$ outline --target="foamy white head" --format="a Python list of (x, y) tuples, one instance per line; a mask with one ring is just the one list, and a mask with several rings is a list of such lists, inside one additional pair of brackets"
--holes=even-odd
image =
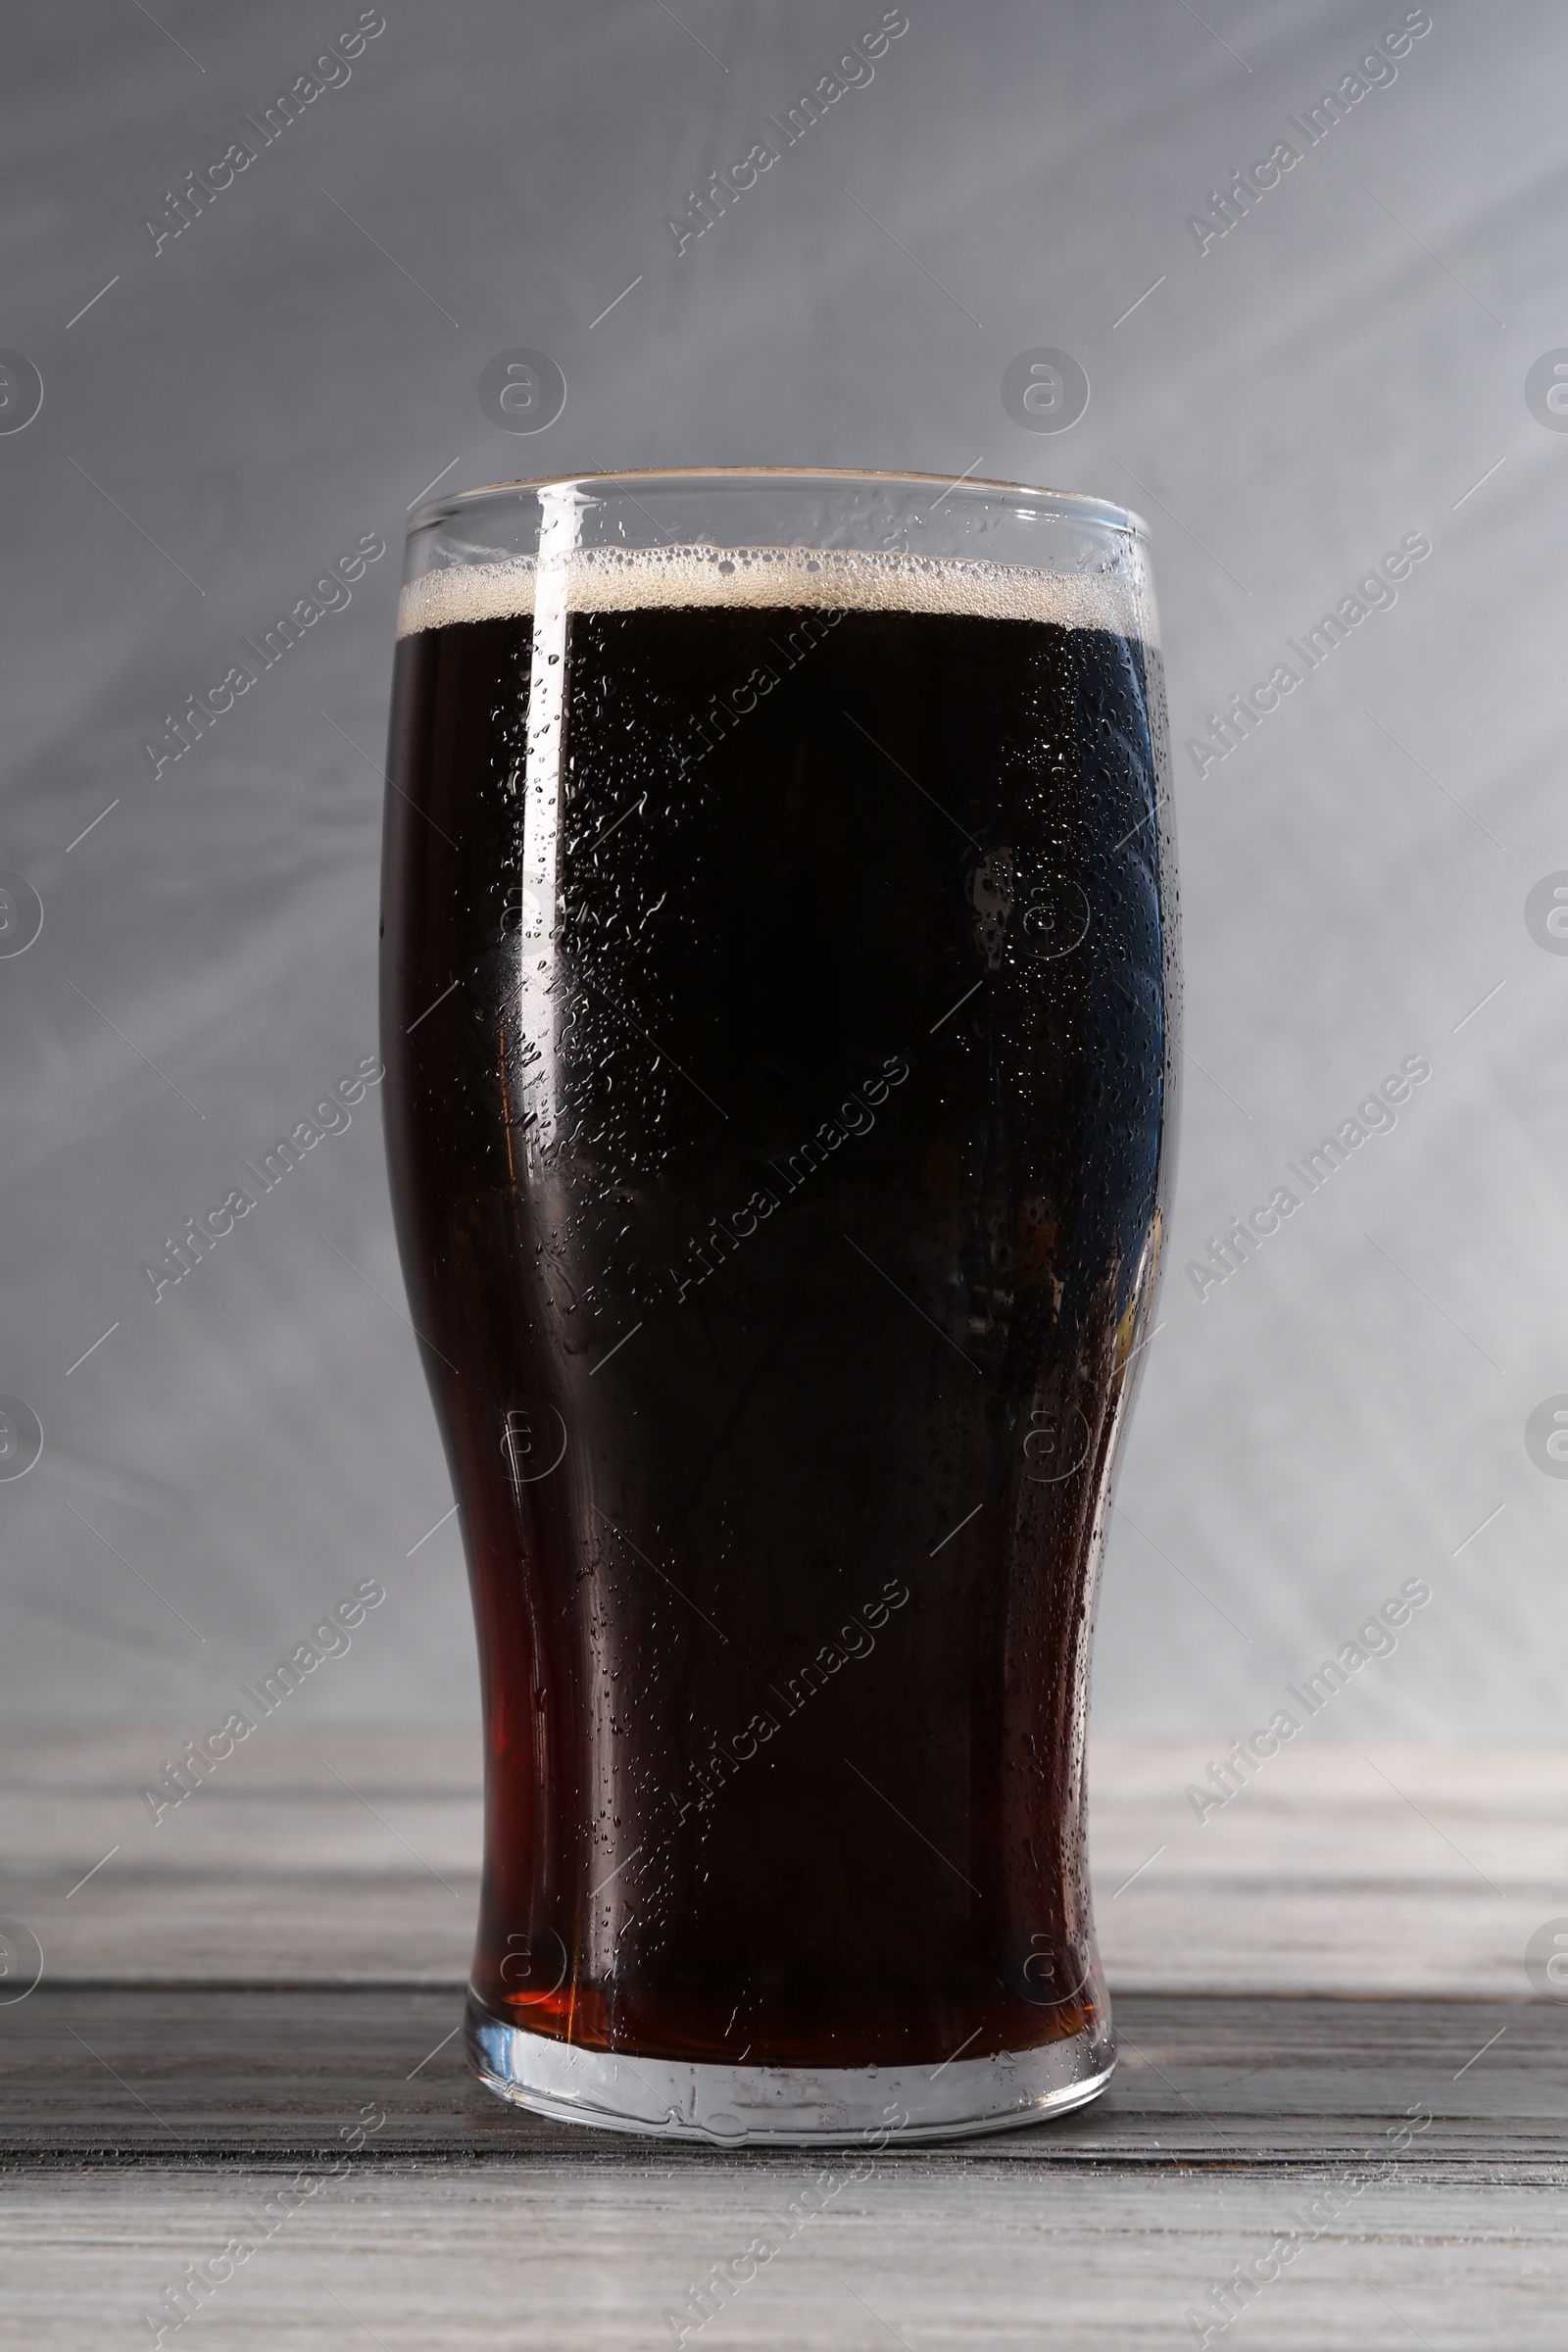
[[(925, 555), (775, 548), (725, 549), (703, 545), (653, 550), (576, 549), (564, 557), (566, 610), (585, 612), (692, 608), (828, 609), (959, 614), (1107, 630), (1153, 645), (1157, 640), (1152, 601), (1138, 583), (1121, 573), (1063, 571)], [(540, 565), (529, 556), (492, 563), (457, 564), (428, 571), (403, 588), (399, 612), (400, 638), (458, 623), (532, 614)]]

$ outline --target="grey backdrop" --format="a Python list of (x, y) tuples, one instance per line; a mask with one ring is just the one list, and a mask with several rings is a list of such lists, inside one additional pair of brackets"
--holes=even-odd
[[(1431, 31), (1314, 146), (1288, 128), (1404, 9), (1174, 0), (908, 0), (909, 30), (712, 230), (679, 256), (662, 220), (879, 20), (876, 1), (601, 0), (592, 7), (385, 1), (385, 31), (157, 254), (142, 221), (357, 19), (345, 4), (75, 1), (9, 18), (0, 339), (41, 371), (42, 411), (0, 444), (6, 537), (3, 866), (42, 898), (42, 934), (0, 967), (4, 1044), (2, 1390), (40, 1416), (42, 1459), (0, 1489), (5, 1701), (16, 1716), (162, 1716), (196, 1730), (364, 1577), (390, 1596), (299, 1704), (347, 1717), (464, 1717), (476, 1701), (464, 1570), (451, 1499), (398, 1281), (375, 1097), (156, 1305), (137, 1266), (373, 1046), (380, 773), (402, 526), (424, 484), (667, 464), (813, 463), (1026, 478), (1124, 499), (1151, 519), (1171, 683), (1189, 981), (1185, 1120), (1170, 1272), (1123, 1480), (1097, 1645), (1097, 1727), (1125, 1733), (1248, 1728), (1406, 1577), (1427, 1578), (1435, 1600), (1341, 1701), (1331, 1734), (1561, 1735), (1568, 1486), (1529, 1457), (1526, 1418), (1568, 1385), (1562, 1025), (1568, 963), (1526, 927), (1531, 887), (1568, 864), (1560, 718), (1568, 442), (1524, 379), (1568, 334), (1568, 20), (1554, 0), (1433, 0)], [(1247, 1268), (1200, 1302), (1182, 1265), (1409, 1054), (1433, 1076)], [(1409, 532), (1433, 551), (1245, 744), (1200, 776), (1181, 746)], [(142, 742), (364, 533), (389, 552), (184, 758), (154, 778)], [(483, 363), (519, 344), (550, 353), (569, 385), (564, 414), (531, 439), (498, 430), (475, 398)], [(1022, 429), (1001, 403), (1007, 362), (1040, 345), (1068, 349), (1089, 372), (1090, 409), (1059, 437)], [(1307, 152), (1201, 254), (1187, 218), (1283, 138)]]

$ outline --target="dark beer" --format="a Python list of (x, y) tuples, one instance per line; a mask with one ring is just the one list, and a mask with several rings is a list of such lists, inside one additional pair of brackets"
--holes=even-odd
[(1084, 1853), (1086, 1679), (1110, 1461), (1138, 1366), (1156, 1268), (1171, 1132), (1170, 888), (1161, 871), (1162, 704), (1156, 652), (1094, 582), (987, 565), (696, 551), (576, 557), (553, 583), (516, 563), (418, 583), (399, 645), (386, 838), (383, 1024), (390, 1163), (409, 1294), (463, 1511), (482, 1664), (487, 1764), (485, 1881), (472, 1992), (480, 2015), (590, 2050), (752, 2067), (937, 2067), (1103, 2031)]

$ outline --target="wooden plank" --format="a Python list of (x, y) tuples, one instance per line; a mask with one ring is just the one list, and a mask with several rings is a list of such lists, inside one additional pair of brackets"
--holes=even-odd
[(1092, 1745), (1090, 1771), (1091, 1844), (1100, 1942), (1113, 1985), (1152, 1988), (1526, 1995), (1525, 1946), (1539, 1925), (1568, 1913), (1568, 1746), (1325, 1742), (1309, 1727), (1226, 1803), (1199, 1816), (1187, 1790), (1203, 1787), (1209, 1763), (1225, 1759), (1222, 1740), (1102, 1741)]
[[(7, 1826), (0, 1912), (32, 1928), (54, 1981), (369, 1980), (460, 1984), (466, 1974), (476, 1903), (480, 1828), (477, 1740), (471, 1731), (265, 1724), (206, 1786), (155, 1825), (138, 1790), (180, 1746), (180, 1736), (155, 1724), (86, 1732), (14, 1728), (0, 1738), (0, 1803)], [(1219, 1749), (1193, 1741), (1097, 1742), (1091, 1760), (1091, 1839), (1102, 1948), (1115, 1988), (1434, 1993), (1505, 1997), (1525, 1994), (1524, 1945), (1542, 1922), (1568, 1912), (1568, 1748), (1307, 1745), (1305, 1736), (1243, 1792), (1200, 1824), (1185, 1794)]]
[[(1250, 2341), (1282, 2347), (1424, 2341), (1437, 2352), (1559, 2345), (1568, 2279), (1568, 2068), (1560, 2004), (1524, 1997), (1523, 1945), (1540, 1922), (1568, 1912), (1568, 1750), (1302, 1749), (1201, 1824), (1183, 1791), (1209, 1760), (1194, 1742), (1099, 1743), (1091, 1770), (1098, 1906), (1125, 2056), (1100, 2107), (1025, 2132), (862, 2160), (722, 2154), (556, 2127), (508, 2109), (472, 2084), (454, 2039), (476, 1893), (479, 1817), (472, 1735), (300, 1725), (271, 1725), (226, 1773), (155, 1826), (137, 1788), (179, 1740), (153, 1727), (0, 1740), (7, 1843), (0, 1908), (40, 1934), (46, 1974), (34, 1994), (0, 2011), (0, 2187), (8, 2247), (3, 2322), (31, 2352), (151, 2338), (141, 2316), (196, 2262), (251, 2230), (257, 2249), (200, 2311), (201, 2339), (218, 2346), (457, 2345), (636, 2347), (697, 2341), (689, 2295), (770, 2228), (778, 2250), (700, 2332), (706, 2347), (1141, 2347), (1196, 2341), (1215, 2283), (1297, 2230), (1296, 2259), (1237, 2315)], [(1415, 2106), (1434, 2120), (1391, 2164), (1389, 2132)], [(825, 2170), (836, 2184), (813, 2219), (788, 2210)], [(366, 2111), (385, 2119), (356, 2152), (345, 2141)], [(263, 2210), (290, 2180), (293, 2209), (273, 2226)]]
[[(386, 2118), (354, 2160), (364, 2163), (413, 2155), (589, 2168), (649, 2162), (647, 2141), (533, 2118), (478, 2088), (462, 2056), (458, 1995), (402, 1986), (113, 1987), (40, 1987), (26, 2002), (0, 2012), (0, 2160), (16, 2163), (334, 2162), (367, 2102)], [(1052, 2123), (926, 2151), (893, 2150), (885, 2161), (964, 2168), (1341, 2168), (1392, 2154), (1391, 2132), (1413, 2107), (1432, 2119), (1397, 2156), (1399, 2169), (1561, 2180), (1568, 2186), (1568, 2051), (1556, 2003), (1128, 1994), (1117, 2005), (1123, 2056), (1108, 2092), (1095, 2107)], [(669, 2142), (672, 2165), (772, 2162), (768, 2155), (730, 2157)]]
[[(1568, 2202), (1558, 2190), (1404, 2178), (1342, 2182), (1312, 2215), (1306, 2181), (1230, 2173), (1097, 2174), (969, 2162), (878, 2163), (859, 2180), (792, 2160), (680, 2166), (661, 2152), (636, 2162), (557, 2172), (456, 2163), (384, 2167), (330, 2181), (274, 2224), (266, 2203), (281, 2186), (278, 2173), (93, 2175), (0, 2183), (9, 2329), (27, 2352), (80, 2352), (154, 2340), (143, 2318), (195, 2262), (253, 2245), (185, 2328), (162, 2342), (230, 2352), (340, 2352), (359, 2343), (387, 2351), (666, 2352), (679, 2341), (702, 2352), (865, 2352), (902, 2343), (906, 2352), (1167, 2352), (1201, 2341), (1191, 2318), (1235, 2272), (1298, 2230), (1296, 2257), (1210, 2344), (1297, 2352), (1424, 2345), (1439, 2352), (1560, 2352), (1568, 2294)], [(691, 2300), (760, 2239), (773, 2249), (699, 2332)], [(804, 2219), (802, 2199), (815, 2181), (821, 2209)]]
[(156, 1723), (61, 1731), (15, 1726), (0, 1734), (0, 1815), (8, 1825), (0, 1876), (0, 1915), (22, 1921), (40, 1941), (50, 1981), (375, 1980), (459, 1984), (466, 1981), (477, 1909), (481, 1824), (478, 1738), (473, 1731), (264, 1722), (188, 1798), (154, 1817), (141, 1789), (158, 1787), (165, 1762), (179, 1758), (183, 1734)]

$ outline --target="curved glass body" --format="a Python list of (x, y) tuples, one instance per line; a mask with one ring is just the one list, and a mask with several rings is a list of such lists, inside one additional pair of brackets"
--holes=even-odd
[(1152, 1310), (1174, 1143), (1176, 940), (1163, 695), (1141, 526), (1121, 510), (1054, 493), (911, 477), (736, 472), (519, 484), (451, 499), (415, 519), (401, 616), (384, 840), (383, 1038), (390, 1170), (409, 1296), (460, 1501), (478, 1629), (486, 1732), (486, 1855), (468, 2038), (483, 2079), (520, 2103), (593, 2122), (732, 2141), (938, 2135), (1024, 2121), (1095, 2094), (1113, 2059), (1086, 1884), (1084, 1748), (1096, 1578), (1113, 1468)]

